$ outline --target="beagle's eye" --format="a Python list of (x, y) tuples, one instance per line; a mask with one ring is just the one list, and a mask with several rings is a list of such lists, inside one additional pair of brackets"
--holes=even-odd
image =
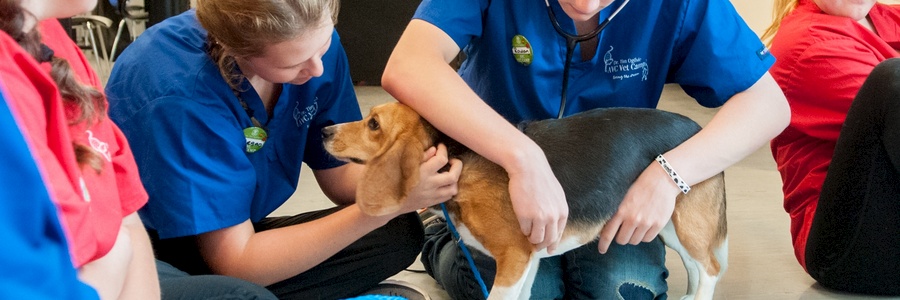
[(368, 123), (367, 126), (368, 124), (369, 129), (374, 131), (379, 129), (380, 127), (379, 123), (378, 122), (375, 118), (371, 118)]

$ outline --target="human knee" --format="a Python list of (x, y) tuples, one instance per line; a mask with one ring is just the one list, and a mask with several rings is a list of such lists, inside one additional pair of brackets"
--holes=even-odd
[(589, 249), (578, 249), (571, 254), (566, 255), (567, 296), (575, 292), (575, 298), (594, 299), (656, 299), (666, 295), (668, 271), (665, 266), (665, 250), (659, 240), (638, 245), (613, 245), (606, 254), (601, 255), (597, 253), (595, 244)]
[(870, 74), (869, 78), (889, 85), (896, 93), (900, 88), (900, 58), (892, 58), (881, 62), (877, 65)]
[(617, 299), (665, 299), (665, 291), (656, 291), (649, 285), (643, 283), (627, 281), (619, 284), (616, 291), (620, 298)]

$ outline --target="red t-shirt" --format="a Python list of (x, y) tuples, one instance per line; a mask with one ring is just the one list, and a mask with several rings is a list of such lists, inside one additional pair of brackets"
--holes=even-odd
[[(30, 55), (26, 52), (5, 32), (0, 32), (0, 78), (7, 90), (7, 100), (31, 149), (36, 161), (41, 168), (50, 195), (57, 203), (70, 203), (70, 205), (59, 207), (61, 214), (83, 214), (90, 210), (87, 203), (82, 200), (80, 185), (81, 179), (67, 126), (63, 104), (56, 86), (52, 80)], [(68, 233), (72, 227), (68, 222), (61, 222)], [(72, 236), (67, 235), (71, 241)]]
[[(116, 125), (106, 116), (104, 111), (104, 116), (90, 125), (84, 122), (69, 126), (70, 135), (76, 143), (89, 146), (100, 154), (103, 165), (100, 173), (88, 167), (81, 168), (82, 173), (88, 192), (91, 211), (86, 214), (71, 216), (84, 224), (84, 228), (73, 228), (82, 239), (76, 241), (75, 256), (76, 265), (98, 259), (107, 253), (114, 244), (123, 218), (133, 213), (146, 204), (148, 196), (141, 183), (137, 167), (131, 150), (124, 135)], [(43, 42), (53, 50), (55, 56), (68, 61), (77, 79), (96, 88), (102, 92), (102, 84), (79, 47), (73, 42), (57, 20), (51, 19), (39, 23)], [(77, 107), (67, 106), (67, 114), (78, 114)], [(44, 67), (49, 71), (49, 63), (44, 63)]]
[[(74, 265), (78, 267), (104, 256), (114, 244), (123, 218), (134, 212), (146, 203), (147, 195), (140, 182), (135, 162), (124, 136), (109, 118), (104, 117), (88, 126), (85, 122), (69, 126), (66, 115), (77, 113), (76, 108), (63, 103), (56, 86), (47, 74), (50, 68), (49, 63), (39, 64), (20, 48), (9, 36), (4, 34), (0, 40), (0, 50), (9, 53), (1, 58), (13, 62), (0, 64), (2, 80), (9, 90), (11, 101), (26, 134), (35, 150), (52, 188), (54, 200), (59, 208), (62, 222), (68, 237)], [(43, 40), (54, 52), (55, 56), (67, 60), (75, 73), (77, 79), (100, 88), (100, 82), (80, 50), (68, 36), (57, 20), (51, 19), (38, 24)], [(103, 165), (100, 173), (87, 166), (80, 168), (76, 162), (72, 144), (73, 140), (80, 144), (89, 146), (100, 154)]]
[(827, 15), (819, 9), (812, 0), (800, 0), (798, 7), (782, 20), (781, 26), (773, 41), (771, 51), (777, 60), (770, 72), (782, 89), (791, 107), (792, 116), (790, 124), (781, 134), (772, 140), (771, 149), (783, 181), (784, 207), (791, 217), (791, 231), (796, 257), (805, 269), (805, 250), (807, 237), (822, 186), (840, 130), (852, 101), (868, 75), (878, 63), (892, 57), (898, 57), (900, 46), (900, 11), (897, 6), (877, 4), (868, 12), (878, 34), (869, 30), (850, 18)]

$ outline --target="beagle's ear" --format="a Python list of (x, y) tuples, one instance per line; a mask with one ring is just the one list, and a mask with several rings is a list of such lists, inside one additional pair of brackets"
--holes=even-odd
[(363, 212), (369, 215), (378, 216), (395, 212), (401, 208), (409, 191), (418, 183), (420, 166), (424, 150), (422, 144), (407, 135), (399, 138), (381, 155), (372, 158), (366, 165), (365, 174), (358, 187), (356, 200)]

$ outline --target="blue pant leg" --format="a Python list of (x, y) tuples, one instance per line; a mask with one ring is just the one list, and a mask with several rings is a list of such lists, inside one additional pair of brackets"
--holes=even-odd
[(540, 300), (564, 299), (566, 290), (565, 275), (564, 273), (565, 255), (543, 258), (540, 262), (538, 272), (533, 283), (531, 293), (531, 299)]
[[(600, 254), (597, 249), (597, 242), (593, 242), (557, 257), (544, 259), (542, 262), (532, 290), (533, 299), (636, 299), (666, 299), (668, 271), (665, 266), (665, 247), (658, 238), (650, 242), (637, 245), (618, 245), (613, 243), (606, 254)], [(561, 274), (563, 277), (565, 295), (561, 298), (557, 294)]]
[[(638, 245), (611, 245), (607, 253), (601, 255), (597, 250), (597, 243), (593, 242), (559, 256), (542, 259), (532, 289), (532, 299), (666, 299), (668, 271), (665, 266), (665, 248), (658, 238), (651, 242)], [(480, 289), (468, 264), (458, 246), (453, 240), (445, 223), (429, 225), (425, 230), (426, 240), (422, 255), (422, 261), (427, 271), (448, 293), (454, 299), (483, 299)], [(492, 285), (496, 267), (493, 259), (470, 248), (477, 267), (488, 288)]]
[[(427, 273), (432, 276), (453, 299), (484, 299), (483, 293), (469, 264), (459, 246), (452, 237), (446, 223), (429, 224), (425, 229), (425, 243), (421, 255), (421, 261)], [(477, 269), (485, 284), (489, 290), (492, 286), (496, 271), (496, 263), (492, 258), (474, 249), (469, 249)]]
[(167, 263), (157, 260), (156, 263), (163, 300), (228, 300), (278, 300), (275, 295), (264, 287), (236, 278), (219, 275), (191, 275), (176, 268)]

